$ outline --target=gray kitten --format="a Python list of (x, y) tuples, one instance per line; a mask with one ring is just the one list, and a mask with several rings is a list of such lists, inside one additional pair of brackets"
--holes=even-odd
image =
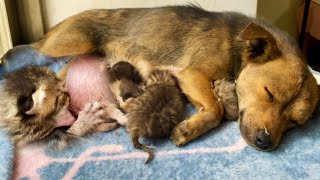
[(237, 119), (239, 115), (238, 113), (239, 111), (238, 106), (238, 102), (236, 92), (236, 86), (235, 82), (230, 80), (224, 79), (219, 79), (221, 80), (216, 80), (214, 83), (214, 90), (220, 99), (224, 107), (225, 113), (224, 115), (226, 119), (231, 120), (235, 120)]

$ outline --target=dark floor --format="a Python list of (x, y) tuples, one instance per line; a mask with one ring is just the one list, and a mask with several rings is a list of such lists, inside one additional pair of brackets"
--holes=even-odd
[(320, 71), (320, 40), (318, 40), (313, 37), (309, 35), (307, 35), (305, 39), (305, 41), (303, 51), (307, 58), (307, 61), (310, 66), (314, 69), (318, 71)]

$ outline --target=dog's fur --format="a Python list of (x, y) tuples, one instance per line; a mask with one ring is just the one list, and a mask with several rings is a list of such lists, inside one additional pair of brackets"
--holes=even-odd
[[(216, 94), (212, 92), (211, 85), (213, 81), (224, 78), (237, 79), (236, 89), (239, 102), (240, 116), (240, 127), (243, 137), (249, 144), (262, 150), (270, 150), (278, 146), (285, 131), (294, 126), (304, 124), (311, 116), (318, 101), (318, 88), (315, 80), (304, 61), (296, 42), (286, 34), (270, 24), (237, 13), (225, 12), (209, 12), (197, 7), (189, 6), (175, 6), (171, 7), (132, 9), (100, 10), (91, 10), (72, 16), (53, 28), (39, 41), (32, 44), (33, 48), (42, 53), (56, 57), (82, 54), (87, 53), (96, 53), (121, 59), (126, 59), (133, 64), (146, 62), (158, 68), (172, 68), (179, 69), (177, 76), (184, 92), (195, 107), (201, 111), (182, 122), (173, 130), (173, 139), (177, 146), (185, 144), (219, 125), (224, 113), (223, 107)], [(259, 146), (256, 142), (261, 131), (268, 135), (267, 146)]]

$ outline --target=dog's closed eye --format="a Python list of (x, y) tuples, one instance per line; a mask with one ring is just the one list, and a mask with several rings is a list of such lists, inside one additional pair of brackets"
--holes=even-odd
[(267, 87), (264, 87), (268, 95), (268, 101), (270, 102), (274, 102), (274, 97), (270, 91), (269, 91)]

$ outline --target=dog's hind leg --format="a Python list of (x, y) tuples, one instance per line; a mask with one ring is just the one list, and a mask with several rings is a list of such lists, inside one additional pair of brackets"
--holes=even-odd
[(67, 56), (78, 55), (93, 52), (95, 49), (88, 38), (87, 39), (86, 35), (81, 33), (82, 32), (72, 31), (70, 32), (62, 30), (55, 30), (55, 31), (46, 36), (41, 40), (30, 45), (35, 49), (35, 50), (43, 54), (48, 55), (54, 57), (62, 57)]
[(196, 70), (188, 69), (182, 71), (177, 74), (181, 88), (188, 98), (198, 111), (198, 113), (193, 115), (188, 119), (183, 121), (173, 130), (172, 135), (173, 141), (178, 147), (185, 144), (203, 134), (207, 132), (211, 129), (217, 127), (220, 123), (223, 116), (224, 111), (222, 103), (218, 99), (218, 98), (213, 91), (213, 86), (210, 80), (207, 76)]
[(95, 50), (95, 48), (86, 33), (74, 27), (68, 21), (64, 21), (64, 22), (51, 30), (39, 41), (32, 44), (31, 45), (35, 50), (46, 55), (54, 57), (59, 57), (77, 55), (91, 52)]

